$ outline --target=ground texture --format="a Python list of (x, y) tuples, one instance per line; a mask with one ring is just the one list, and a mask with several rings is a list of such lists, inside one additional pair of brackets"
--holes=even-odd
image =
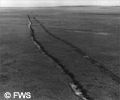
[[(90, 100), (120, 100), (120, 59), (119, 61), (120, 54), (120, 49), (119, 45), (120, 41), (120, 37), (119, 33), (120, 31), (119, 26), (120, 26), (119, 22), (120, 17), (118, 12), (114, 9), (113, 10), (114, 13), (109, 12), (109, 10), (105, 10), (103, 12), (97, 8), (97, 13), (92, 9), (91, 11), (87, 10), (83, 11), (81, 7), (80, 9), (70, 8), (65, 9), (61, 8), (51, 8), (53, 9), (45, 8), (39, 9), (30, 9), (14, 10), (16, 9), (8, 10), (4, 9), (0, 11), (0, 99), (5, 100), (4, 95), (5, 92), (31, 92), (32, 97), (31, 100), (84, 100), (82, 96)], [(71, 84), (72, 83), (78, 87), (75, 91)], [(78, 89), (82, 95), (76, 95)], [(8, 100), (20, 100), (17, 98), (12, 98)]]

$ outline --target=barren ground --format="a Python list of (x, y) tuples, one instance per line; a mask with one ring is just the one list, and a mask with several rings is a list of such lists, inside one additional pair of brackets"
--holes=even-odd
[[(86, 91), (85, 93), (94, 100), (119, 100), (120, 98), (120, 50), (120, 28), (119, 30), (120, 22), (120, 15), (119, 8), (85, 8), (65, 7), (61, 8), (50, 8), (22, 9), (17, 9), (19, 8), (9, 10), (5, 9), (0, 10), (0, 100), (6, 100), (3, 95), (4, 93), (8, 91), (12, 93), (17, 91), (20, 92), (31, 92), (32, 96), (31, 100), (83, 100), (78, 98), (72, 90), (69, 84), (73, 81), (69, 75), (70, 74), (65, 73), (60, 64), (61, 64), (74, 75), (75, 78), (81, 85)], [(34, 34), (35, 38), (40, 44), (37, 45), (41, 46), (41, 45), (45, 48), (38, 48), (34, 41), (30, 38), (32, 38), (29, 27), (29, 21), (27, 15), (29, 15), (31, 19), (32, 23), (32, 29), (34, 30)], [(81, 51), (91, 58), (103, 65), (104, 68), (102, 68), (82, 54), (82, 52), (77, 52), (73, 46), (77, 47)], [(42, 23), (44, 27), (41, 27), (40, 23)], [(54, 60), (52, 57), (56, 58), (58, 61)], [(18, 98), (14, 99), (9, 100), (18, 100)], [(38, 21), (33, 18), (34, 16)]]

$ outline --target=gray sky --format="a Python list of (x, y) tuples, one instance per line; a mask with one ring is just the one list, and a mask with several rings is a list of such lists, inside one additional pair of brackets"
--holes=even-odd
[(120, 6), (120, 0), (0, 0), (0, 6), (5, 7), (29, 7), (44, 6), (54, 6), (69, 5), (94, 5), (109, 6)]

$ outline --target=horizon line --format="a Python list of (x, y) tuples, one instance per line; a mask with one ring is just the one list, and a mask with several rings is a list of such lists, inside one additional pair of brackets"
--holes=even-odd
[(14, 6), (7, 6), (9, 7), (5, 6), (0, 6), (0, 8), (40, 8), (38, 7), (42, 8), (53, 7), (120, 7), (120, 6), (116, 5), (106, 5), (108, 6), (104, 5), (63, 5), (59, 6), (57, 5), (55, 6), (18, 6), (20, 7)]

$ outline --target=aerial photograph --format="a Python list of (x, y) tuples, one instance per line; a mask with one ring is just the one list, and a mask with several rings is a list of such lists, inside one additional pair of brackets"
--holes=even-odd
[(120, 100), (120, 0), (0, 0), (0, 100)]

